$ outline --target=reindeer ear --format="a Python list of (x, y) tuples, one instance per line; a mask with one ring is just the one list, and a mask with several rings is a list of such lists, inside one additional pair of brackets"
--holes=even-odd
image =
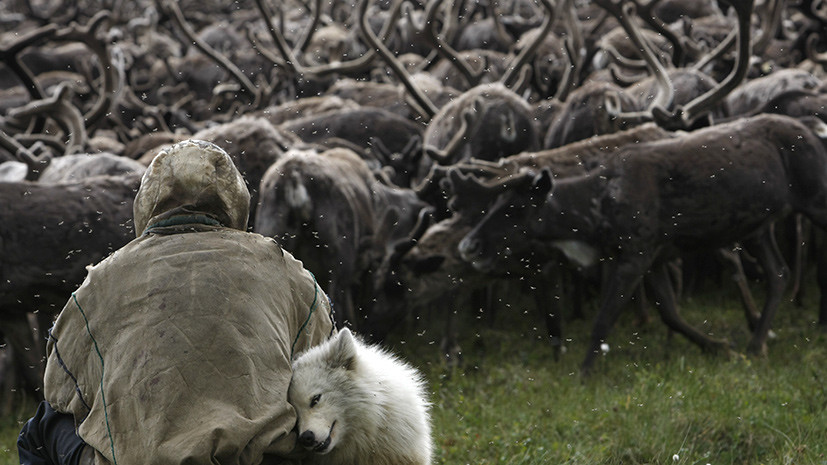
[(343, 328), (336, 336), (336, 340), (334, 344), (332, 355), (330, 359), (332, 369), (333, 368), (343, 367), (347, 370), (352, 370), (355, 368), (357, 351), (356, 345), (357, 343), (349, 328)]
[(554, 183), (552, 175), (550, 169), (544, 168), (532, 179), (532, 193), (535, 195), (545, 195), (552, 191)]

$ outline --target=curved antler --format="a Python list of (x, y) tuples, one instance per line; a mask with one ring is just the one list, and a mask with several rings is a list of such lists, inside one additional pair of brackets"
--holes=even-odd
[(552, 28), (555, 10), (556, 6), (552, 0), (540, 0), (545, 12), (543, 22), (540, 27), (540, 31), (532, 41), (525, 47), (520, 52), (507, 67), (505, 72), (499, 81), (508, 88), (513, 83), (514, 79), (518, 76), (522, 68), (534, 54), (536, 50), (542, 42), (548, 35)]
[(28, 172), (27, 179), (31, 180), (36, 179), (37, 175), (46, 165), (51, 160), (51, 155), (45, 154), (38, 156), (0, 128), (0, 146), (11, 154), (18, 160), (24, 163), (28, 168)]
[(422, 31), (427, 40), (431, 43), (437, 53), (444, 58), (456, 68), (471, 87), (478, 85), (485, 70), (484, 66), (477, 71), (472, 70), (468, 64), (452, 46), (436, 32), (436, 13), (443, 0), (431, 0), (427, 5), (423, 25), (413, 25), (416, 29)]
[(260, 103), (262, 94), (238, 67), (198, 37), (187, 22), (175, 0), (161, 0), (162, 7), (168, 11), (176, 24), (192, 43), (207, 56), (229, 72), (232, 77), (240, 84), (244, 92), (252, 98), (253, 102), (253, 107), (257, 107)]
[(30, 102), (22, 107), (12, 109), (8, 113), (9, 119), (19, 124), (33, 118), (37, 115), (49, 117), (57, 123), (68, 137), (68, 141), (65, 145), (64, 154), (74, 153), (82, 149), (87, 144), (87, 135), (83, 117), (80, 112), (71, 102), (73, 94), (71, 84), (67, 82), (62, 82), (55, 88), (53, 96), (45, 99)]
[(725, 54), (734, 44), (739, 34), (738, 29), (735, 29), (730, 32), (713, 50), (692, 65), (691, 69), (700, 71), (710, 63), (716, 60)]
[(477, 111), (476, 104), (462, 110), (461, 115), (462, 120), (460, 128), (453, 136), (444, 149), (440, 149), (430, 145), (424, 145), (423, 150), (430, 158), (440, 164), (445, 165), (452, 164), (456, 153), (467, 141), (471, 134)]
[(782, 14), (785, 7), (785, 0), (769, 0), (764, 5), (765, 9), (756, 15), (760, 17), (760, 27), (761, 33), (758, 39), (754, 41), (752, 48), (752, 54), (761, 55), (766, 49), (775, 35), (781, 23)]
[(666, 113), (662, 108), (653, 108), (653, 115), (656, 122), (661, 126), (666, 128), (683, 129), (689, 128), (699, 116), (710, 110), (735, 88), (740, 84), (747, 73), (751, 54), (750, 20), (755, 0), (728, 0), (735, 10), (738, 18), (738, 51), (735, 68), (719, 85), (680, 108), (671, 114)]
[(636, 12), (636, 4), (627, 2), (620, 5), (615, 4), (610, 0), (595, 0), (597, 4), (604, 8), (616, 17), (635, 45), (640, 50), (649, 70), (653, 73), (658, 84), (658, 91), (655, 97), (647, 109), (647, 113), (656, 107), (665, 108), (671, 106), (674, 95), (674, 88), (664, 66), (655, 55), (651, 46), (639, 31), (632, 19)]
[(314, 34), (321, 20), (322, 0), (315, 0), (315, 4), (312, 13), (312, 20), (299, 40), (295, 50), (299, 52), (304, 52), (311, 41)]
[[(341, 62), (315, 66), (304, 66), (297, 60), (280, 29), (276, 27), (267, 8), (264, 4), (264, 0), (254, 0), (267, 27), (269, 33), (280, 54), (284, 60), (283, 64), (297, 74), (304, 75), (309, 75), (321, 77), (336, 73), (347, 74), (359, 73), (369, 69), (377, 53), (376, 48), (369, 48), (362, 56), (346, 62)], [(391, 8), (389, 16), (380, 34), (382, 40), (386, 40), (400, 12), (403, 0), (396, 0)]]
[[(43, 91), (26, 65), (19, 60), (18, 56), (22, 50), (34, 44), (52, 37), (56, 32), (58, 28), (54, 23), (37, 29), (25, 34), (17, 40), (5, 47), (0, 47), (0, 62), (5, 63), (10, 70), (17, 75), (32, 100), (40, 100), (44, 98)], [(41, 132), (45, 123), (45, 118), (38, 118), (30, 132)]]
[(815, 33), (811, 33), (807, 38), (805, 43), (805, 47), (806, 53), (808, 58), (814, 62), (818, 63), (822, 66), (827, 66), (827, 52), (818, 53), (816, 50), (816, 45), (819, 39), (819, 35)]
[(640, 0), (630, 0), (633, 1), (641, 18), (657, 32), (662, 35), (672, 44), (674, 51), (672, 58), (672, 64), (677, 67), (682, 66), (686, 55), (686, 51), (683, 43), (672, 30), (670, 30), (664, 22), (653, 13), (654, 7), (662, 0), (651, 0), (644, 4), (641, 3)]
[[(103, 78), (103, 88), (95, 104), (83, 116), (86, 128), (90, 128), (111, 111), (118, 97), (123, 84), (123, 62), (118, 60), (113, 61), (108, 44), (105, 40), (99, 39), (97, 34), (99, 29), (110, 16), (109, 11), (101, 11), (94, 15), (85, 26), (80, 26), (74, 23), (69, 27), (57, 31), (54, 38), (58, 40), (65, 40), (81, 42), (93, 52), (98, 58), (100, 71)], [(116, 57), (122, 58), (122, 56), (116, 52)]]
[(377, 37), (370, 28), (367, 22), (367, 8), (370, 0), (361, 0), (359, 8), (359, 20), (362, 33), (367, 42), (376, 50), (401, 81), (404, 86), (414, 99), (419, 107), (424, 110), (428, 119), (432, 118), (437, 113), (437, 109), (433, 102), (414, 84), (410, 75), (404, 67)]
[(566, 67), (563, 75), (558, 85), (554, 98), (560, 101), (565, 101), (571, 91), (577, 84), (581, 70), (583, 66), (585, 45), (582, 29), (573, 0), (564, 0), (561, 5), (562, 19), (565, 25), (568, 35), (563, 41), (565, 51), (569, 61), (570, 66)]

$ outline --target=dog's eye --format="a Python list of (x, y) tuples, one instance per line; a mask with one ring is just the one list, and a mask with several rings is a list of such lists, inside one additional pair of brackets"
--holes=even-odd
[(316, 394), (318, 395), (313, 396), (310, 402), (310, 403), (309, 407), (312, 408), (316, 405), (317, 405), (321, 397), (321, 394)]

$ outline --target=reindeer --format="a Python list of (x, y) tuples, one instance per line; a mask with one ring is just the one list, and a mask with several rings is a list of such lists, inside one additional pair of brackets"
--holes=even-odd
[(737, 88), (726, 97), (726, 104), (729, 114), (735, 116), (745, 116), (753, 113), (764, 105), (780, 96), (790, 92), (815, 92), (823, 85), (822, 81), (807, 71), (795, 69), (784, 69), (763, 77), (750, 80)]
[(549, 170), (529, 170), (500, 182), (483, 183), (476, 178), (455, 174), (456, 196), (497, 196), (484, 217), (458, 245), (462, 257), (481, 270), (492, 269), (498, 261), (523, 252), (530, 240), (577, 240), (602, 251), (611, 268), (582, 369), (586, 375), (592, 368), (601, 343), (605, 341), (636, 284), (645, 276), (654, 293), (662, 319), (667, 325), (707, 351), (728, 351), (729, 342), (723, 339), (712, 339), (680, 318), (665, 263), (680, 251), (715, 248), (741, 241), (752, 247), (766, 273), (767, 299), (748, 346), (750, 354), (766, 353), (766, 338), (786, 281), (786, 267), (772, 236), (772, 223), (792, 212), (800, 212), (821, 228), (827, 228), (827, 152), (823, 143), (804, 123), (784, 116), (764, 115), (703, 129), (674, 138), (645, 143), (623, 149), (584, 176), (553, 181)]
[(258, 233), (276, 238), (284, 248), (301, 257), (307, 268), (313, 272), (334, 303), (338, 323), (352, 325), (378, 340), (382, 339), (397, 318), (393, 312), (377, 313), (373, 311), (370, 275), (384, 255), (386, 244), (395, 236), (406, 236), (416, 223), (419, 212), (428, 205), (417, 198), (412, 190), (386, 185), (376, 179), (364, 160), (350, 150), (338, 148), (319, 153), (313, 150), (294, 150), (289, 152), (267, 170), (261, 182), (261, 198), (254, 230)]
[[(538, 169), (550, 167), (557, 177), (579, 176), (598, 166), (621, 147), (674, 136), (650, 122), (627, 131), (592, 138), (552, 150), (522, 153), (501, 159), (495, 163), (475, 159), (446, 167), (434, 165), (427, 177), (414, 188), (418, 196), (434, 207), (432, 218), (440, 221), (432, 225), (423, 225), (424, 230), (392, 246), (375, 275), (378, 305), (388, 302), (410, 302), (412, 312), (428, 309), (430, 303), (447, 299), (458, 309), (498, 283), (519, 282), (521, 286), (531, 286), (541, 319), (545, 322), (550, 342), (558, 355), (562, 348), (562, 306), (558, 304), (563, 292), (559, 277), (566, 268), (578, 268), (572, 280), (575, 288), (572, 302), (575, 315), (581, 316), (579, 294), (582, 288), (579, 273), (594, 264), (593, 252), (570, 243), (534, 244), (530, 253), (491, 273), (478, 271), (469, 263), (462, 260), (457, 246), (488, 208), (487, 197), (466, 196), (450, 198), (450, 209), (445, 201), (452, 191), (452, 182), (448, 174), (453, 169), (493, 176), (506, 177), (524, 168)], [(441, 346), (444, 354), (450, 363), (455, 363), (459, 352), (454, 321), (455, 312), (446, 317), (446, 329)], [(452, 215), (453, 210), (461, 213)]]
[(251, 196), (251, 202), (250, 215), (248, 223), (250, 228), (255, 223), (256, 207), (260, 193), (258, 189), (262, 178), (267, 169), (287, 151), (298, 143), (298, 139), (287, 131), (273, 126), (264, 118), (248, 116), (243, 116), (231, 122), (205, 129), (194, 134), (193, 138), (212, 142), (223, 147), (230, 156), (247, 183)]
[(42, 331), (48, 328), (52, 319), (70, 293), (82, 282), (86, 274), (86, 266), (97, 262), (135, 237), (132, 222), (132, 203), (140, 181), (140, 172), (118, 176), (93, 176), (86, 179), (54, 184), (34, 182), (0, 182), (0, 315), (3, 337), (10, 343), (22, 375), (25, 391), (41, 396), (43, 364), (37, 357), (42, 347), (42, 340), (33, 341), (26, 315), (35, 311)]

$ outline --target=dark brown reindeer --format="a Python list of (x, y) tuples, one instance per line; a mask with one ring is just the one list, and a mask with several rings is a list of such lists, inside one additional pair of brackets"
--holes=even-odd
[[(495, 163), (474, 159), (451, 167), (433, 166), (428, 175), (415, 189), (419, 197), (437, 207), (434, 216), (442, 221), (429, 226), (419, 235), (395, 245), (386, 256), (385, 264), (377, 273), (377, 279), (388, 285), (377, 285), (379, 306), (390, 300), (397, 309), (403, 303), (413, 308), (402, 313), (427, 312), (433, 302), (451, 302), (455, 309), (465, 308), (494, 284), (529, 286), (541, 318), (545, 323), (550, 343), (558, 351), (563, 347), (562, 330), (563, 298), (572, 297), (573, 315), (580, 316), (581, 269), (590, 267), (591, 251), (570, 243), (535, 243), (530, 253), (512, 260), (508, 267), (498, 267), (495, 273), (478, 271), (461, 258), (457, 246), (488, 208), (487, 197), (464, 196), (460, 199), (451, 197), (451, 210), (446, 203), (452, 190), (449, 174), (453, 167), (465, 173), (480, 173), (489, 176), (506, 177), (524, 168), (536, 169), (551, 168), (557, 177), (579, 176), (596, 167), (621, 147), (674, 136), (650, 122), (626, 131), (595, 137), (552, 150), (523, 153), (504, 158)], [(448, 363), (456, 362), (458, 349), (454, 311), (445, 316), (446, 329), (441, 346)], [(559, 277), (568, 278), (572, 263), (576, 269), (572, 281), (574, 291), (565, 296)], [(461, 213), (452, 216), (452, 209)], [(568, 258), (562, 259), (561, 250)]]
[(1, 386), (42, 397), (42, 362), (37, 356), (43, 346), (42, 339), (33, 341), (26, 315), (34, 311), (44, 332), (68, 295), (84, 280), (87, 266), (97, 262), (135, 237), (132, 219), (132, 203), (140, 181), (140, 173), (118, 176), (93, 176), (85, 179), (55, 184), (36, 182), (0, 182), (0, 325), (2, 336), (13, 350), (13, 369), (20, 371), (20, 380), (0, 379)]
[(767, 335), (786, 282), (786, 268), (775, 243), (771, 227), (774, 221), (792, 212), (800, 212), (821, 228), (827, 228), (827, 150), (807, 125), (785, 116), (763, 115), (688, 133), (679, 137), (623, 148), (598, 168), (584, 176), (553, 181), (549, 170), (527, 170), (504, 181), (484, 183), (472, 177), (455, 176), (455, 185), (465, 186), (456, 195), (496, 196), (486, 215), (458, 245), (463, 258), (479, 269), (490, 269), (500, 260), (519, 254), (531, 240), (579, 240), (602, 251), (609, 263), (610, 271), (582, 369), (587, 374), (635, 286), (644, 277), (653, 290), (663, 322), (707, 351), (728, 351), (729, 341), (711, 338), (685, 322), (677, 311), (676, 301), (666, 268), (667, 261), (681, 251), (717, 248), (741, 241), (751, 246), (766, 273), (767, 299), (747, 350), (753, 354), (765, 354)]
[(418, 199), (412, 190), (387, 185), (376, 179), (365, 161), (352, 151), (340, 147), (319, 153), (314, 150), (294, 150), (287, 153), (267, 170), (261, 181), (260, 202), (254, 230), (261, 234), (276, 238), (284, 248), (301, 257), (307, 268), (313, 272), (321, 287), (329, 294), (334, 305), (338, 324), (352, 324), (365, 334), (381, 340), (397, 317), (393, 312), (381, 314), (373, 311), (372, 273), (384, 256), (386, 244), (395, 236), (404, 236), (415, 226), (420, 210), (427, 207), (426, 203)]
[[(666, 131), (653, 123), (646, 123), (627, 130), (599, 136), (595, 136), (560, 147), (536, 152), (527, 152), (504, 158), (495, 163), (474, 160), (455, 166), (455, 173), (481, 174), (487, 177), (508, 178), (527, 168), (537, 171), (548, 168), (556, 179), (581, 176), (603, 165), (623, 147), (636, 145), (641, 143), (678, 137), (679, 133)], [(559, 262), (559, 251), (567, 257), (564, 268), (574, 268), (574, 285), (578, 286), (581, 272), (594, 267), (596, 259), (593, 249), (575, 241), (555, 241), (548, 247), (539, 247), (533, 261), (546, 259)], [(748, 323), (753, 327), (759, 318), (743, 269), (739, 253), (730, 246), (717, 250), (727, 264), (733, 267), (733, 277), (738, 286)], [(457, 232), (455, 241), (442, 240), (442, 248), (456, 247), (471, 225), (481, 218), (479, 211), (484, 212), (488, 206), (483, 195), (470, 209), (463, 203), (459, 209), (456, 199), (451, 202), (464, 221), (453, 219), (454, 224), (468, 224), (468, 228)], [(536, 300), (550, 333), (551, 341), (561, 340), (562, 321), (552, 321), (562, 314), (559, 307), (551, 300), (538, 295)], [(520, 279), (538, 281), (544, 278), (532, 275), (532, 270), (524, 269), (524, 276), (516, 271), (511, 274), (519, 275)], [(575, 299), (571, 303), (575, 306), (571, 313), (575, 315), (582, 315), (579, 302)], [(429, 194), (428, 199), (433, 197), (432, 188), (419, 190)], [(642, 317), (646, 320), (645, 307), (641, 307)], [(443, 252), (442, 255), (451, 256), (452, 252)], [(548, 287), (540, 284), (537, 288)], [(431, 291), (439, 288), (431, 286)]]

